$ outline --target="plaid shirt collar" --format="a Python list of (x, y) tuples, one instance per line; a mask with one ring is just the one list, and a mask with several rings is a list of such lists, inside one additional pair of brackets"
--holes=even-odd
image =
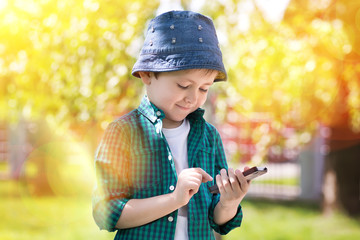
[[(145, 95), (142, 99), (142, 100), (138, 108), (138, 111), (142, 114), (154, 124), (158, 123), (158, 119), (163, 120), (161, 119), (165, 118), (165, 114), (162, 110), (158, 108), (153, 104), (150, 101), (147, 95)], [(198, 109), (191, 113), (187, 116), (190, 122), (200, 120), (201, 122), (205, 121), (203, 117), (205, 110), (201, 108), (198, 108)]]

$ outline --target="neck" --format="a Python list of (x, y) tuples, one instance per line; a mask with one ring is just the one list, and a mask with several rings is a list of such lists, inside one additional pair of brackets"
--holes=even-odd
[(175, 121), (169, 120), (165, 118), (161, 121), (163, 122), (163, 127), (169, 129), (178, 127), (183, 123), (183, 119), (182, 121)]

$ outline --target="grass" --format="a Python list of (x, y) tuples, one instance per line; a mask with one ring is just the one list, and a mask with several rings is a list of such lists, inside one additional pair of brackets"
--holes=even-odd
[(0, 240), (21, 240), (25, 239), (40, 240), (46, 240), (51, 239), (56, 240), (65, 239), (69, 240), (86, 239), (109, 240), (114, 238), (115, 233), (109, 233), (105, 231), (100, 231), (92, 219), (91, 200), (90, 196), (72, 197), (29, 197), (17, 183), (8, 181), (10, 182), (0, 182)]
[[(56, 240), (65, 239), (69, 240), (86, 239), (108, 240), (113, 239), (115, 233), (109, 233), (105, 231), (100, 231), (93, 221), (91, 214), (91, 200), (89, 196), (77, 197), (31, 197), (23, 193), (15, 182), (0, 182), (0, 240), (16, 240), (29, 239), (40, 240), (51, 239)], [(340, 213), (327, 217), (323, 216), (317, 206), (298, 203), (258, 201), (249, 199), (243, 203), (244, 217), (242, 227), (234, 230), (224, 237), (225, 240), (241, 239), (274, 240), (321, 239), (337, 240), (344, 239), (348, 240), (355, 239), (360, 239), (360, 225), (359, 220), (354, 220)]]
[(4, 240), (27, 239), (34, 239), (38, 240), (53, 239), (112, 239), (113, 236), (104, 232), (100, 232), (92, 221), (91, 216), (91, 205), (84, 199), (50, 198), (42, 198), (36, 199), (24, 198), (20, 199), (2, 198), (0, 210), (2, 212), (0, 228), (0, 239)]
[(295, 186), (299, 186), (299, 179), (297, 178), (282, 178), (278, 179), (267, 179), (263, 180), (261, 179), (257, 179), (255, 180), (257, 181), (252, 184), (271, 184), (278, 185)]
[(237, 239), (277, 240), (304, 240), (320, 240), (324, 239), (329, 240), (345, 240), (360, 239), (360, 219), (356, 219), (350, 218), (339, 212), (337, 212), (330, 216), (324, 216), (318, 207), (313, 205), (296, 202), (286, 202), (264, 201), (248, 200), (243, 203), (244, 219), (241, 227), (230, 232), (225, 238), (226, 240)]

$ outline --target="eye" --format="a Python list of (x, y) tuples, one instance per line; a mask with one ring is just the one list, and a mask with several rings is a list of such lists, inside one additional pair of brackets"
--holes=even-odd
[(179, 88), (183, 89), (187, 89), (188, 87), (189, 86), (185, 86), (178, 84), (177, 84)]
[(204, 89), (200, 88), (199, 90), (205, 93), (208, 92), (208, 89)]

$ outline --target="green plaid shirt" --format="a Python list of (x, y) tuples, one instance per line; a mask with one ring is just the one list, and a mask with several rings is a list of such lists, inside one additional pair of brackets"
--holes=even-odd
[[(138, 108), (111, 123), (106, 130), (95, 156), (95, 163), (97, 178), (97, 184), (93, 196), (93, 216), (100, 229), (105, 229), (109, 231), (118, 231), (114, 239), (174, 239), (177, 216), (177, 210), (157, 220), (139, 227), (121, 230), (114, 228), (127, 202), (131, 199), (138, 199), (147, 198), (172, 192), (177, 182), (177, 176), (173, 159), (166, 140), (162, 133), (162, 120), (165, 116), (162, 110), (156, 108), (145, 96)], [(187, 116), (191, 126), (188, 138), (188, 156), (189, 168), (200, 167), (214, 178), (222, 168), (228, 169), (221, 139), (215, 127), (203, 120), (204, 109), (198, 109)], [(226, 224), (220, 226), (214, 223), (213, 216), (214, 208), (219, 201), (220, 195), (212, 195), (207, 188), (215, 183), (212, 181), (201, 185), (197, 194), (193, 196), (188, 204), (188, 228), (189, 240), (198, 239), (214, 239), (213, 230), (221, 234), (226, 234), (234, 228), (240, 226), (242, 219), (242, 212), (240, 204), (236, 216)]]

